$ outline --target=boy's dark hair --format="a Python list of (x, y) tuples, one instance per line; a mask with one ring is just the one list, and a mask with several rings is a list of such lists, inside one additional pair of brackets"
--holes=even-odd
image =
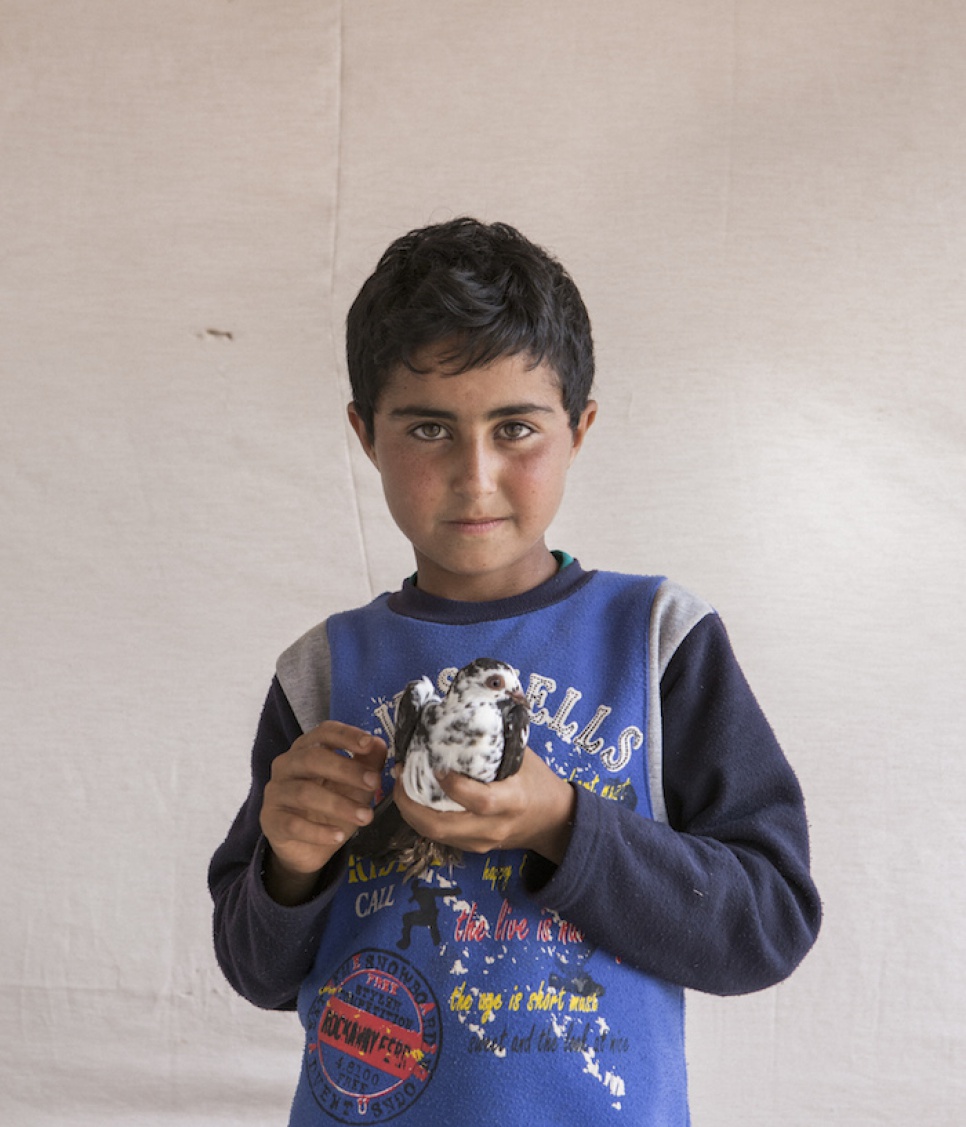
[(564, 407), (574, 428), (589, 398), (594, 374), (593, 342), (588, 314), (574, 282), (556, 259), (505, 223), (486, 224), (466, 217), (412, 231), (390, 244), (353, 303), (347, 317), (347, 361), (354, 403), (372, 439), (374, 412), (387, 378), (399, 364), (421, 373), (416, 361), (422, 349), (445, 342), (448, 347), (444, 362), (454, 376), (508, 355), (524, 354), (535, 366), (545, 362), (560, 379)]

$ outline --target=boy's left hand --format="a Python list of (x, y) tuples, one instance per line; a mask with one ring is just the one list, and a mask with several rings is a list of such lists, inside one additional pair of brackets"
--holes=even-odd
[(527, 747), (520, 770), (509, 778), (493, 783), (483, 783), (455, 773), (439, 778), (440, 785), (447, 794), (466, 809), (462, 812), (440, 812), (414, 802), (405, 792), (401, 780), (397, 779), (393, 793), (395, 802), (404, 820), (423, 836), (470, 852), (483, 853), (498, 849), (530, 849), (556, 864), (561, 863), (570, 838), (576, 796), (572, 786), (552, 771), (533, 750)]

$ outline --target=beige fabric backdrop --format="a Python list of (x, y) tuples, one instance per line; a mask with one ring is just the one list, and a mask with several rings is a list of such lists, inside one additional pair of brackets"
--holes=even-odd
[(553, 540), (589, 565), (671, 574), (714, 602), (806, 789), (827, 920), (818, 947), (788, 984), (746, 999), (689, 998), (689, 1047), (695, 1127), (963, 1123), (966, 1049), (963, 706), (966, 701), (966, 391), (963, 380), (966, 237), (966, 7), (954, 0), (617, 0), (594, 9), (574, 0), (315, 0), (0, 0), (0, 358), (2, 678), (4, 895), (0, 924), (0, 1121), (33, 1125), (283, 1123), (301, 1042), (295, 1017), (257, 1012), (231, 994), (211, 956), (205, 867), (244, 794), (251, 736), (278, 650), (320, 617), (399, 582), (411, 560), (383, 511), (376, 477), (349, 441), (341, 332), (346, 305), (388, 241), (409, 227), (467, 212), (516, 224), (568, 263), (590, 306), (598, 343), (600, 420), (577, 466)]

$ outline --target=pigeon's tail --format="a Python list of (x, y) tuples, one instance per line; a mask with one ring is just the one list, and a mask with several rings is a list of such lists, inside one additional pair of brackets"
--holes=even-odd
[(455, 847), (443, 844), (421, 836), (410, 830), (411, 840), (409, 844), (403, 844), (398, 851), (399, 862), (405, 866), (404, 881), (419, 877), (433, 866), (444, 866), (451, 875), (454, 866), (462, 866), (463, 852)]
[(432, 866), (444, 866), (451, 872), (453, 867), (462, 865), (462, 850), (423, 837), (404, 821), (390, 793), (375, 806), (373, 822), (358, 830), (349, 843), (354, 854), (370, 858), (377, 864), (393, 860), (400, 862), (404, 869), (404, 881), (421, 875)]
[(373, 820), (366, 826), (359, 829), (353, 836), (350, 843), (352, 851), (357, 855), (370, 857), (376, 861), (385, 860), (395, 851), (394, 844), (395, 839), (406, 830), (414, 834), (402, 818), (390, 792), (375, 807)]

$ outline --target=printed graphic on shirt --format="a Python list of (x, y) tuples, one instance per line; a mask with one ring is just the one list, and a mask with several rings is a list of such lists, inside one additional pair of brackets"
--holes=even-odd
[(481, 858), (467, 857), (464, 868), (435, 867), (419, 879), (404, 881), (401, 866), (379, 866), (368, 858), (352, 857), (348, 879), (355, 888), (354, 902), (360, 928), (373, 914), (382, 914), (380, 937), (425, 966), (437, 993), (450, 1056), (488, 1054), (493, 1061), (535, 1058), (565, 1062), (601, 1089), (606, 1101), (618, 1109), (625, 1093), (623, 1065), (631, 1044), (618, 1025), (621, 1019), (609, 1011), (603, 979), (613, 970), (613, 959), (593, 947), (576, 927), (554, 913), (534, 910), (520, 887), (521, 854), (494, 853)]
[[(380, 1042), (365, 1021), (341, 1025), (345, 1007), (366, 1008), (346, 999), (364, 983), (350, 960), (323, 988), (310, 1017), (309, 1031), (318, 1030), (318, 1041), (310, 1049), (310, 1081), (321, 1106), (343, 1122), (365, 1122), (399, 1114), (431, 1084), (445, 1027), (448, 1067), (459, 1068), (459, 1057), (491, 1062), (498, 1074), (541, 1067), (578, 1075), (604, 1107), (621, 1109), (627, 1096), (625, 1080), (632, 1039), (624, 1026), (628, 1016), (615, 988), (614, 958), (596, 948), (566, 919), (537, 907), (524, 889), (522, 876), (529, 857), (520, 851), (494, 852), (484, 856), (465, 854), (462, 867), (435, 866), (418, 878), (404, 880), (404, 866), (393, 860), (351, 855), (347, 877), (349, 895), (340, 902), (350, 912), (338, 932), (365, 935), (385, 960), (392, 949), (411, 975), (424, 968), (423, 991), (437, 1003), (429, 1030), (432, 1052), (420, 1041), (422, 1056), (401, 1054), (395, 1058), (406, 1078), (380, 1065)], [(527, 695), (532, 717), (530, 745), (559, 776), (602, 797), (648, 814), (646, 774), (642, 769), (643, 727), (620, 722), (617, 701), (599, 701), (536, 671), (528, 676)], [(372, 714), (392, 743), (395, 700), (383, 698), (371, 701)], [(456, 669), (443, 669), (436, 680), (439, 692), (445, 692)], [(386, 769), (385, 786), (391, 788), (391, 757)]]
[(376, 949), (362, 950), (342, 964), (321, 988), (310, 1011), (308, 1024), (307, 1073), (313, 1094), (322, 1109), (341, 1123), (362, 1123), (389, 1120), (408, 1109), (423, 1094), (438, 1064), (442, 1037), (439, 1005), (428, 983), (416, 968), (402, 956)]

